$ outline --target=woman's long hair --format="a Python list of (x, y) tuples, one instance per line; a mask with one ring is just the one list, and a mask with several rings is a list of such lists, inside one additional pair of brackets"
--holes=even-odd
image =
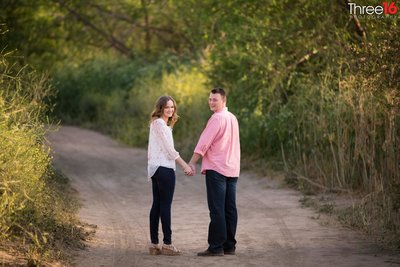
[(179, 117), (177, 113), (177, 108), (176, 101), (170, 96), (160, 96), (156, 102), (155, 107), (152, 113), (151, 114), (151, 118), (150, 123), (154, 120), (162, 117), (163, 111), (169, 100), (171, 100), (173, 102), (174, 108), (174, 112), (172, 116), (173, 117), (168, 118), (168, 120), (167, 125), (171, 127), (172, 128), (178, 119)]

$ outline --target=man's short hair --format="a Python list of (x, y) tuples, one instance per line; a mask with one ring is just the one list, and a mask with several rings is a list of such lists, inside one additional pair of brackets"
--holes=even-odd
[(219, 94), (223, 97), (227, 96), (226, 95), (225, 90), (223, 88), (217, 87), (215, 89), (214, 87), (211, 91), (212, 94)]

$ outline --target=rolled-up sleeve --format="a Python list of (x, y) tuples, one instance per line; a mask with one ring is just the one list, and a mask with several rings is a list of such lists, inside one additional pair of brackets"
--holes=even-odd
[(194, 152), (203, 156), (205, 155), (207, 151), (210, 147), (214, 140), (217, 135), (220, 128), (220, 122), (217, 118), (213, 116), (209, 120), (205, 128), (202, 133), (196, 146)]
[(180, 156), (178, 152), (175, 150), (171, 133), (167, 132), (172, 130), (166, 125), (163, 122), (155, 120), (157, 121), (154, 121), (154, 132), (157, 137), (160, 140), (162, 145), (167, 153), (169, 159), (176, 160)]

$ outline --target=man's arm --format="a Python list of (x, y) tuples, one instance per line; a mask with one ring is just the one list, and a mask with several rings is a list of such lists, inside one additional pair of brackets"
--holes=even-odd
[(195, 174), (196, 167), (195, 166), (198, 160), (202, 157), (201, 155), (197, 153), (193, 153), (192, 157), (188, 164), (192, 169), (193, 173), (194, 176)]

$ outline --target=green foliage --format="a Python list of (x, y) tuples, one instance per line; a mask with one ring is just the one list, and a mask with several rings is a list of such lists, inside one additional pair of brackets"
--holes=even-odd
[(143, 146), (147, 145), (148, 129), (150, 114), (158, 97), (162, 95), (172, 95), (177, 102), (178, 111), (181, 117), (174, 130), (177, 146), (187, 154), (194, 148), (193, 140), (197, 139), (203, 126), (205, 125), (208, 115), (207, 99), (209, 90), (205, 86), (207, 79), (198, 67), (192, 66), (182, 63), (171, 57), (166, 57), (158, 62), (151, 64), (145, 64), (141, 61), (130, 61), (122, 59), (112, 60), (108, 59), (88, 61), (77, 67), (71, 66), (62, 70), (54, 76), (54, 81), (58, 91), (59, 104), (56, 108), (56, 114), (67, 124), (79, 124), (102, 131), (129, 145)]
[[(395, 87), (399, 78), (397, 63), (394, 54), (400, 47), (395, 37), (399, 32), (396, 18), (364, 19), (360, 21), (369, 36), (367, 41), (358, 35), (344, 3), (337, 2), (305, 1), (296, 2), (280, 1), (251, 3), (240, 1), (226, 1), (217, 3), (213, 1), (195, 2), (191, 3), (198, 8), (211, 11), (211, 15), (202, 24), (212, 46), (208, 57), (211, 62), (207, 73), (213, 83), (225, 86), (229, 91), (229, 100), (241, 123), (241, 139), (244, 153), (254, 153), (266, 159), (286, 158), (287, 168), (296, 170), (329, 188), (340, 187), (368, 190), (376, 190), (398, 176), (392, 174), (397, 170), (399, 145), (398, 134), (399, 130), (398, 93)], [(388, 145), (394, 150), (381, 152), (380, 148)], [(383, 158), (391, 158), (391, 167), (381, 168), (388, 163)]]
[(60, 19), (60, 15), (57, 11), (56, 6), (47, 0), (39, 0), (35, 1), (23, 0), (5, 0), (0, 2), (0, 31), (8, 34), (0, 34), (0, 49), (7, 47), (8, 50), (17, 50), (19, 57), (13, 60), (18, 61), (22, 64), (28, 60), (31, 63), (42, 69), (50, 68), (55, 61), (65, 58), (65, 49), (60, 49), (62, 45), (66, 45), (67, 31), (63, 28), (63, 24)]
[(61, 239), (70, 242), (78, 242), (82, 231), (76, 227), (77, 222), (73, 215), (77, 204), (70, 200), (64, 191), (69, 189), (66, 182), (52, 170), (51, 161), (48, 148), (44, 145), (44, 135), (46, 131), (44, 123), (45, 113), (50, 107), (44, 102), (53, 92), (45, 76), (39, 75), (27, 67), (21, 68), (16, 64), (11, 63), (13, 59), (10, 54), (0, 54), (0, 238), (0, 242), (16, 241), (28, 258), (30, 263), (39, 264), (47, 257), (56, 258)]

